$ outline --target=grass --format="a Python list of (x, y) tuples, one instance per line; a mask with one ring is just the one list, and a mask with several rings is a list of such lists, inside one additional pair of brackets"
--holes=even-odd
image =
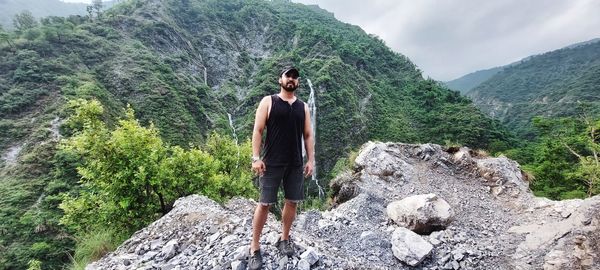
[(81, 236), (78, 238), (74, 255), (72, 259), (72, 265), (68, 268), (71, 270), (84, 270), (88, 264), (98, 260), (108, 253), (116, 249), (126, 238), (126, 236), (121, 235), (115, 231), (98, 229)]

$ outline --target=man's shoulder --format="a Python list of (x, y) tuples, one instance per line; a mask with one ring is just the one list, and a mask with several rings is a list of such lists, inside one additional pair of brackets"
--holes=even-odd
[(272, 95), (265, 95), (267, 96), (263, 96), (263, 99), (262, 97), (261, 102), (270, 102), (272, 97)]

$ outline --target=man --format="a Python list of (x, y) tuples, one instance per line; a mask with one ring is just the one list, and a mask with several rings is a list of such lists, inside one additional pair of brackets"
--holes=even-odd
[[(259, 175), (260, 200), (255, 210), (252, 225), (253, 229), (252, 241), (250, 247), (251, 257), (248, 265), (249, 269), (262, 269), (262, 258), (259, 243), (260, 237), (269, 212), (270, 206), (277, 202), (277, 196), (279, 185), (283, 186), (285, 202), (282, 214), (282, 233), (276, 245), (279, 251), (286, 256), (293, 256), (294, 249), (289, 237), (291, 226), (295, 218), (297, 204), (304, 199), (304, 176), (312, 175), (314, 164), (314, 140), (310, 123), (310, 117), (308, 105), (297, 98), (295, 92), (299, 85), (299, 70), (293, 67), (286, 67), (279, 74), (280, 93), (264, 97), (259, 104), (256, 115), (252, 138), (252, 170)], [(304, 138), (305, 148), (308, 158), (307, 164), (303, 168), (302, 147), (302, 137)], [(262, 160), (260, 156), (262, 137), (265, 126), (267, 131)]]

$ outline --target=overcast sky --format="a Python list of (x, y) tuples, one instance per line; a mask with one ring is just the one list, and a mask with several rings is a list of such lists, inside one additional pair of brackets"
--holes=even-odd
[(306, 0), (293, 0), (305, 4), (317, 4), (321, 7), (334, 13), (337, 19), (360, 26), (367, 32), (381, 37), (392, 49), (409, 57), (426, 75), (438, 80), (450, 80), (477, 70), (508, 64), (528, 56), (553, 50), (575, 43), (600, 37), (600, 0), (407, 0)]
[[(409, 57), (427, 76), (444, 81), (453, 79), (474, 71), (507, 64), (531, 55), (546, 52), (576, 43), (600, 37), (600, 0), (400, 0), (292, 0), (303, 4), (315, 4), (335, 14), (336, 18), (342, 21), (360, 26), (367, 32), (379, 36), (394, 50)], [(67, 2), (87, 2), (84, 0), (67, 0)]]

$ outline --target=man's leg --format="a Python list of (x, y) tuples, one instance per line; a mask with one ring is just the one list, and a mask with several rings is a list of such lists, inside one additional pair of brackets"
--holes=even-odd
[(283, 225), (281, 240), (289, 240), (290, 230), (294, 221), (296, 216), (297, 204), (304, 199), (304, 187), (303, 166), (292, 166), (287, 168), (286, 172), (284, 173), (283, 184), (285, 196), (285, 202), (282, 214), (282, 227)]
[(292, 224), (295, 219), (296, 215), (297, 203), (286, 199), (282, 213), (282, 222), (283, 226), (281, 238), (283, 240), (289, 240), (289, 235)]
[(256, 208), (254, 213), (252, 225), (252, 240), (250, 250), (252, 255), (255, 251), (259, 249), (259, 242), (262, 232), (264, 226), (266, 222), (268, 216), (270, 205), (261, 203), (259, 203)]
[(260, 199), (254, 213), (252, 224), (252, 241), (250, 247), (251, 254), (258, 250), (260, 245), (259, 243), (262, 232), (268, 216), (270, 205), (277, 202), (277, 194), (283, 174), (283, 167), (273, 167), (267, 165), (267, 169), (259, 179)]

